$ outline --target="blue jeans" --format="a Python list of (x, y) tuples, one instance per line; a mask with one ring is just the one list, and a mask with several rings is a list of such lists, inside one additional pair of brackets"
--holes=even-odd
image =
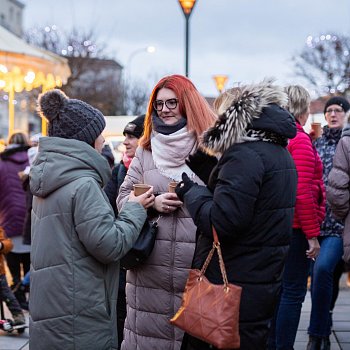
[(301, 229), (293, 229), (290, 247), (284, 270), (280, 302), (275, 314), (274, 323), (271, 328), (271, 332), (269, 342), (269, 349), (293, 349), (300, 318), (302, 306), (307, 290), (307, 280), (309, 272), (310, 260), (306, 256), (306, 251), (309, 246), (306, 238)]
[(319, 238), (321, 248), (320, 253), (315, 262), (312, 272), (312, 280), (311, 291), (312, 305), (310, 318), (310, 322), (308, 330), (309, 335), (319, 337), (328, 337), (331, 333), (331, 318), (330, 309), (332, 300), (333, 286), (333, 276), (335, 267), (341, 259), (343, 254), (343, 242), (341, 237), (328, 236)]

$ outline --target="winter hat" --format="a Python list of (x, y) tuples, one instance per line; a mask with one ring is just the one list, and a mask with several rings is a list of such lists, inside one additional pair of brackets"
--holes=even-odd
[(48, 128), (48, 134), (49, 136), (80, 140), (92, 145), (94, 142), (104, 129), (106, 124), (104, 116), (99, 110), (84, 102), (76, 99), (69, 99), (61, 90), (55, 89), (47, 92), (39, 96), (38, 101), (38, 107), (39, 113), (47, 119), (49, 123)]
[(124, 137), (126, 133), (129, 134), (130, 134), (138, 138), (140, 138), (142, 135), (144, 131), (144, 125), (145, 115), (140, 115), (142, 116), (139, 116), (135, 119), (127, 124), (124, 129), (123, 133)]
[(325, 114), (328, 107), (332, 105), (338, 105), (342, 107), (345, 113), (346, 112), (350, 109), (350, 104), (344, 97), (340, 96), (334, 96), (327, 101), (324, 108), (324, 114)]

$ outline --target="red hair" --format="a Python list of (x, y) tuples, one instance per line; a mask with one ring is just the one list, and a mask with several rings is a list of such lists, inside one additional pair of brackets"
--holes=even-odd
[(197, 139), (206, 130), (213, 125), (217, 117), (216, 116), (205, 99), (200, 94), (192, 82), (187, 78), (181, 75), (172, 75), (162, 78), (156, 85), (151, 94), (146, 113), (144, 125), (144, 133), (140, 141), (140, 146), (146, 149), (151, 150), (152, 116), (154, 110), (152, 105), (160, 89), (165, 88), (171, 89), (175, 94), (179, 102), (179, 111), (187, 120), (187, 125), (188, 131), (194, 132)]

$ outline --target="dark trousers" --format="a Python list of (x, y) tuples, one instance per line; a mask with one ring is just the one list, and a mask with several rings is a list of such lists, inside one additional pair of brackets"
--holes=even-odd
[(310, 322), (308, 330), (309, 335), (316, 337), (328, 337), (331, 333), (331, 328), (332, 320), (330, 311), (332, 306), (332, 299), (334, 284), (334, 272), (337, 265), (342, 260), (343, 250), (343, 242), (341, 237), (331, 236), (326, 236), (319, 239), (321, 248), (320, 253), (315, 262), (312, 272), (312, 280), (311, 289), (312, 305), (310, 317)]
[(6, 278), (6, 276), (2, 274), (0, 274), (0, 302), (4, 301), (12, 314), (13, 315), (15, 315), (23, 312), (18, 302), (11, 289), (8, 285)]
[(268, 349), (289, 350), (293, 349), (299, 323), (302, 307), (307, 291), (307, 280), (309, 272), (310, 262), (306, 255), (306, 251), (308, 248), (308, 242), (302, 230), (298, 229), (293, 229), (290, 247), (284, 270), (282, 288), (279, 305), (277, 307), (274, 319), (271, 326)]
[(126, 317), (127, 312), (126, 311), (126, 295), (125, 291), (126, 283), (126, 272), (125, 270), (121, 268), (120, 270), (119, 281), (119, 286), (117, 302), (117, 321), (118, 343), (118, 349), (122, 348), (121, 347), (121, 344), (123, 340), (123, 335), (124, 325)]
[(9, 252), (6, 256), (7, 265), (11, 274), (13, 282), (13, 285), (16, 285), (21, 282), (21, 266), (22, 266), (24, 274), (25, 275), (30, 269), (30, 253), (17, 253)]

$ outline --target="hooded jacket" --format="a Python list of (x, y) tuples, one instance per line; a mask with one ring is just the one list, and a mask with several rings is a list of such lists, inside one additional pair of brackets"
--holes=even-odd
[(30, 348), (36, 350), (59, 349), (76, 350), (117, 349), (116, 301), (117, 297), (119, 269), (119, 259), (133, 246), (146, 218), (146, 211), (139, 203), (127, 202), (116, 220), (112, 209), (102, 188), (110, 176), (110, 168), (106, 160), (86, 142), (53, 137), (40, 138), (39, 151), (30, 172), (30, 187), (33, 194), (31, 271), (30, 316)]
[(329, 174), (327, 192), (327, 200), (333, 215), (338, 219), (344, 220), (345, 224), (343, 234), (343, 241), (344, 251), (343, 260), (348, 264), (350, 264), (350, 192), (349, 188), (350, 184), (350, 123), (344, 129), (342, 136), (338, 144), (335, 155), (333, 159), (333, 167)]
[[(208, 187), (193, 185), (184, 197), (184, 201), (199, 231), (193, 265), (194, 268), (201, 268), (213, 244), (212, 225), (216, 228), (229, 281), (242, 287), (239, 324), (241, 341), (241, 349), (265, 349), (269, 326), (280, 291), (284, 263), (287, 255), (291, 236), (297, 183), (297, 174), (293, 160), (286, 147), (286, 140), (296, 136), (296, 126), (293, 116), (279, 106), (285, 104), (287, 96), (268, 81), (258, 85), (245, 87), (235, 98), (231, 106), (219, 119), (215, 126), (204, 132), (202, 145), (211, 153), (222, 153), (221, 157), (209, 180)], [(215, 284), (223, 284), (218, 258), (215, 253), (206, 272), (206, 277)], [(187, 335), (188, 343), (186, 349), (210, 349), (202, 343)], [(248, 130), (262, 134), (260, 138), (246, 138)], [(277, 139), (285, 142), (283, 147)], [(271, 142), (269, 132), (275, 141)]]
[(12, 145), (12, 147), (7, 148), (0, 156), (0, 226), (4, 227), (5, 233), (9, 238), (22, 235), (23, 228), (26, 211), (26, 195), (19, 177), (18, 173), (24, 170), (29, 163), (28, 162), (27, 150), (30, 146)]

